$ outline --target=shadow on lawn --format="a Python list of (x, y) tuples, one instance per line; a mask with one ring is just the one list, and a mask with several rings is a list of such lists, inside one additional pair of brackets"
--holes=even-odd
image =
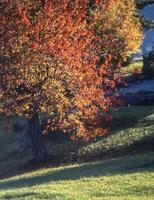
[(146, 119), (146, 117), (147, 117), (153, 114), (154, 114), (154, 107), (150, 106), (145, 107), (139, 106), (132, 106), (128, 107), (124, 106), (119, 112), (114, 112), (113, 114), (113, 118), (111, 122), (110, 124), (109, 122), (109, 127), (112, 133), (113, 132), (124, 130), (126, 129), (135, 127), (138, 123), (141, 126), (147, 126), (152, 125), (153, 121), (154, 120)]
[[(150, 151), (154, 151), (154, 135), (152, 136), (146, 136), (140, 141), (134, 142), (126, 146), (122, 146), (118, 145), (106, 151), (106, 149), (102, 147), (102, 150), (97, 153), (93, 152), (86, 151), (88, 153), (79, 155), (76, 153), (80, 147), (84, 146), (89, 145), (90, 142), (87, 144), (78, 145), (74, 143), (72, 144), (64, 145), (65, 148), (63, 148), (63, 143), (62, 143), (64, 138), (57, 138), (57, 143), (60, 143), (60, 146), (62, 149), (59, 150), (59, 154), (57, 154), (57, 146), (55, 149), (54, 153), (49, 154), (49, 160), (45, 166), (52, 166), (51, 167), (55, 166), (60, 165), (64, 163), (81, 162), (88, 162), (97, 160), (101, 160), (119, 157), (132, 154), (143, 153)], [(117, 130), (124, 130), (130, 127), (132, 127), (139, 123), (139, 126), (148, 126), (153, 124), (153, 120), (147, 117), (154, 113), (154, 107), (145, 107), (147, 108), (142, 107), (123, 107), (120, 112), (115, 113), (111, 128), (111, 134), (117, 133)], [(4, 179), (18, 174), (18, 175), (32, 170), (36, 170), (44, 166), (33, 166), (31, 162), (26, 160), (29, 153), (24, 151), (24, 156), (26, 161), (23, 161), (22, 155), (18, 155), (19, 157), (19, 165), (11, 165), (11, 162), (4, 167), (0, 171), (0, 178)], [(91, 171), (89, 176), (86, 172), (87, 170), (92, 171), (91, 165), (84, 165), (84, 167), (69, 169), (55, 172), (51, 174), (47, 175), (42, 176), (42, 180), (51, 181), (58, 180), (58, 178), (63, 181), (63, 175), (67, 174), (66, 177), (70, 177), (69, 172), (76, 180), (79, 176), (76, 174), (78, 173), (86, 177), (93, 176)], [(101, 175), (107, 173), (121, 173), (121, 171), (116, 168), (108, 169), (108, 165), (113, 165), (118, 162), (118, 166), (121, 161), (117, 160), (118, 161), (107, 161), (100, 164), (102, 167), (102, 171), (100, 168), (97, 173), (95, 171), (96, 176), (99, 176), (99, 171)], [(40, 180), (39, 177), (34, 177), (27, 179), (23, 179), (23, 184), (19, 179), (19, 184), (18, 181), (10, 182), (11, 185), (23, 185), (25, 181), (28, 185), (33, 185), (37, 184), (37, 179)], [(3, 161), (13, 159), (11, 160), (18, 160), (16, 153), (12, 151), (11, 157), (8, 157)], [(50, 149), (52, 142), (55, 143), (55, 138), (48, 138), (47, 143)], [(5, 184), (0, 183), (0, 187), (9, 187), (9, 182), (5, 182)], [(132, 169), (130, 170), (122, 169), (122, 173), (132, 171)], [(86, 169), (85, 174), (81, 173), (85, 173), (80, 171)], [(96, 164), (96, 168), (99, 168), (99, 164)], [(2, 164), (3, 160), (0, 160)], [(14, 137), (13, 135), (10, 137)]]
[(29, 187), (42, 184), (55, 182), (55, 181), (76, 180), (81, 178), (84, 177), (84, 178), (89, 177), (96, 177), (108, 175), (109, 176), (115, 174), (113, 175), (122, 174), (127, 174), (136, 172), (147, 171), (154, 171), (154, 153), (150, 153), (142, 156), (137, 156), (121, 158), (118, 159), (95, 163), (84, 164), (80, 166), (74, 166), (63, 169), (56, 170), (45, 174), (26, 178), (22, 178), (15, 180), (8, 180), (0, 182), (0, 188), (5, 190), (15, 188)]
[(39, 192), (24, 192), (26, 193), (21, 193), (5, 194), (2, 198), (2, 200), (6, 200), (19, 199), (26, 199), (24, 198), (28, 199), (26, 198), (31, 199), (29, 198), (35, 199), (33, 198), (38, 199), (55, 199), (59, 198), (62, 199), (66, 196), (63, 194), (63, 195), (58, 193), (50, 194), (52, 193), (47, 194), (42, 192), (37, 193)]
[(12, 198), (13, 197), (17, 199), (18, 198), (24, 198), (29, 196), (33, 196), (36, 194), (33, 192), (25, 192), (27, 193), (19, 194), (15, 194), (15, 196), (13, 195), (12, 197), (12, 194), (8, 194), (4, 195), (2, 199), (6, 199), (4, 200), (9, 199), (11, 200)]

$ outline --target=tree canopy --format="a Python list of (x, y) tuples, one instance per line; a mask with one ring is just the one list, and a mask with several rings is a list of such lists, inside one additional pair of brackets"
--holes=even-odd
[(128, 1), (122, 0), (99, 0), (91, 1), (85, 0), (81, 1), (75, 0), (70, 1), (66, 0), (27, 1), (13, 0), (4, 0), (0, 5), (0, 18), (1, 22), (0, 39), (1, 43), (0, 52), (0, 65), (1, 69), (0, 74), (0, 93), (1, 111), (11, 115), (12, 114), (22, 115), (31, 120), (36, 113), (46, 115), (48, 122), (45, 130), (52, 129), (61, 129), (64, 131), (72, 133), (72, 138), (76, 137), (81, 137), (86, 140), (100, 136), (107, 132), (102, 124), (111, 119), (109, 113), (115, 105), (119, 104), (118, 94), (113, 96), (108, 94), (115, 89), (119, 79), (118, 72), (124, 59), (139, 48), (141, 37), (139, 21), (135, 14), (136, 10), (135, 5), (133, 0)]

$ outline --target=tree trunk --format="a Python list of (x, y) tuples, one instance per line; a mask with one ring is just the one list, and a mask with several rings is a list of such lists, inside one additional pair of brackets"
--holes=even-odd
[(35, 113), (32, 118), (28, 120), (28, 127), (30, 135), (32, 142), (32, 146), (34, 153), (34, 157), (35, 155), (34, 160), (35, 162), (40, 163), (45, 162), (47, 158), (47, 154), (43, 140), (41, 128), (39, 117), (38, 113)]

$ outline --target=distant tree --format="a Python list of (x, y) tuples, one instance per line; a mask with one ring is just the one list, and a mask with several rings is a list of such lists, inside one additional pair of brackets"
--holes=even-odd
[[(146, 18), (143, 16), (141, 15), (139, 16), (142, 27), (145, 31), (150, 29), (153, 28), (154, 28), (154, 21)], [(154, 0), (136, 0), (136, 5), (138, 9), (143, 9), (147, 6), (154, 4)]]
[(154, 4), (154, 0), (136, 0), (136, 2), (137, 8), (141, 9), (145, 7), (146, 6)]
[(113, 107), (120, 102), (117, 96), (107, 95), (116, 88), (117, 81), (119, 80), (118, 72), (121, 66), (123, 59), (131, 52), (136, 50), (139, 45), (140, 37), (140, 28), (138, 20), (134, 17), (135, 11), (135, 6), (133, 1), (97, 0), (91, 2), (87, 0), (80, 1), (76, 0), (49, 0), (43, 1), (29, 0), (4, 0), (0, 5), (1, 21), (0, 40), (1, 44), (0, 51), (0, 98), (1, 112), (11, 115), (20, 115), (28, 118), (28, 129), (32, 138), (35, 155), (35, 160), (38, 162), (45, 161), (47, 155), (43, 142), (40, 121), (40, 116), (45, 115), (48, 120), (45, 128), (43, 131), (44, 134), (49, 130), (61, 129), (65, 132), (71, 132), (71, 139), (82, 138), (86, 140), (104, 135), (107, 132), (103, 125), (112, 118), (109, 114)]
[(141, 40), (142, 40), (141, 26), (139, 21), (139, 17), (137, 16), (136, 7), (134, 0), (124, 1), (126, 0), (111, 0), (110, 3), (107, 8), (106, 13), (99, 18), (104, 20), (101, 23), (101, 29), (104, 25), (104, 23), (106, 24), (105, 29), (106, 27), (107, 32), (110, 32), (115, 35), (119, 39), (121, 43), (120, 47), (120, 56), (121, 54), (124, 60), (134, 52), (137, 52), (139, 49)]

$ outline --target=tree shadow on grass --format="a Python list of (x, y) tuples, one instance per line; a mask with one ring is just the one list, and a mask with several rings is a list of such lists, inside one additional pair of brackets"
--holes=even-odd
[(148, 119), (148, 121), (146, 118), (154, 113), (154, 106), (149, 106), (145, 107), (139, 106), (135, 106), (127, 107), (125, 106), (121, 108), (120, 111), (116, 112), (113, 113), (113, 117), (112, 121), (108, 124), (111, 132), (112, 133), (134, 127), (139, 123), (139, 125), (143, 125), (143, 124), (147, 126), (151, 125), (152, 121)]
[(7, 200), (11, 200), (13, 197), (14, 199), (17, 198), (15, 199), (30, 197), (28, 196), (33, 196), (36, 194), (33, 192), (25, 192), (27, 193), (18, 194), (12, 195), (14, 194), (6, 194), (1, 198)]
[(35, 199), (33, 198), (38, 199), (55, 199), (59, 198), (62, 199), (66, 196), (63, 194), (63, 195), (58, 193), (50, 194), (52, 193), (36, 192), (28, 192), (22, 193), (14, 192), (16, 193), (7, 194), (3, 195), (1, 199), (4, 200), (20, 199)]
[(144, 155), (121, 158), (113, 160), (102, 162), (83, 164), (79, 166), (73, 166), (67, 167), (64, 169), (56, 169), (50, 172), (41, 175), (25, 178), (27, 177), (11, 180), (5, 180), (0, 182), (0, 188), (4, 190), (11, 189), (15, 189), (25, 187), (29, 187), (33, 186), (48, 183), (52, 184), (50, 183), (57, 181), (77, 180), (83, 177), (85, 178), (92, 177), (96, 177), (108, 175), (108, 176), (122, 174), (126, 174), (145, 171), (154, 171), (154, 153), (150, 153)]

